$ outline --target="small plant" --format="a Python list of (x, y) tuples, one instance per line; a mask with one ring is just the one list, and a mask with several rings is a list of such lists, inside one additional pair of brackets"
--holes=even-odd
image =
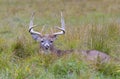
[[(29, 49), (28, 51), (29, 46), (26, 46), (27, 42), (28, 41), (24, 41), (26, 40), (22, 38), (16, 38), (18, 39), (14, 41), (16, 42), (12, 45), (13, 54), (18, 57), (23, 58), (25, 58), (31, 55), (31, 53)], [(25, 44), (25, 42), (26, 42), (26, 43)]]
[(6, 48), (6, 43), (5, 45), (6, 41), (7, 40), (0, 38), (0, 52), (3, 52)]
[(118, 72), (120, 67), (119, 64), (114, 63), (114, 61), (110, 61), (112, 62), (103, 63), (99, 63), (99, 62), (93, 65), (93, 68), (96, 68), (94, 69), (104, 74), (105, 75), (118, 76), (120, 75), (120, 72)]
[(83, 73), (83, 72), (80, 70), (85, 69), (86, 72), (87, 68), (87, 64), (86, 64), (81, 60), (80, 62), (80, 57), (75, 54), (71, 54), (67, 57), (68, 56), (65, 56), (62, 58), (58, 60), (53, 64), (50, 66), (50, 71), (54, 74), (57, 79), (60, 79), (58, 78), (62, 79), (61, 78), (65, 79), (63, 78), (68, 79), (72, 79), (70, 78), (71, 76), (69, 75), (76, 75), (74, 74), (79, 75)]

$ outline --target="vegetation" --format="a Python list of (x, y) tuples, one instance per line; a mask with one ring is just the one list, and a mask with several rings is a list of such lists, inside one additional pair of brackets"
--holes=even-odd
[(55, 43), (56, 47), (57, 47), (64, 50), (71, 49), (91, 50), (94, 49), (104, 52), (111, 56), (111, 58), (115, 59), (120, 60), (120, 24), (120, 0), (47, 0), (23, 0), (25, 1), (17, 0), (0, 0), (0, 79), (56, 79), (120, 79), (120, 63), (119, 61), (115, 62), (114, 60), (104, 64), (97, 62), (98, 63), (93, 63), (83, 60), (82, 57), (74, 52), (72, 54), (68, 54), (61, 57), (57, 57), (54, 55), (41, 55), (39, 52), (39, 44), (32, 39), (30, 34), (28, 32), (28, 26), (30, 18), (32, 12), (36, 12), (34, 23), (37, 25), (36, 30), (40, 31), (42, 28), (42, 26), (45, 26), (45, 29), (43, 33), (50, 33), (52, 28), (54, 32), (54, 26), (60, 25), (60, 11), (62, 11), (64, 15), (66, 26), (66, 31), (67, 31), (65, 35), (58, 37), (57, 41)]

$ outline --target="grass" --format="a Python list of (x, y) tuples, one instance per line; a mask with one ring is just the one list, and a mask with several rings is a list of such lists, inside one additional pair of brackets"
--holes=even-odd
[(68, 50), (66, 49), (71, 49), (78, 50), (76, 49), (86, 50), (90, 50), (95, 49), (106, 53), (111, 56), (111, 58), (120, 60), (120, 53), (119, 55), (120, 49), (119, 50), (120, 40), (120, 16), (119, 5), (120, 1), (118, 0), (62, 0), (51, 0), (47, 1), (43, 0), (33, 0), (35, 1), (30, 0), (30, 1), (26, 0), (22, 1), (16, 0), (0, 0), (0, 56), (0, 79), (56, 79), (120, 79), (120, 61), (113, 61), (115, 60), (103, 64), (99, 62), (95, 63), (92, 63), (88, 61), (85, 61), (80, 55), (75, 52), (74, 53), (65, 55), (61, 57), (57, 57), (54, 55), (43, 55), (39, 54), (39, 44), (33, 40), (28, 32), (28, 27), (31, 13), (34, 11), (36, 12), (34, 23), (35, 24), (37, 25), (36, 30), (40, 31), (45, 24), (45, 28), (47, 29), (43, 32), (45, 33), (49, 33), (51, 32), (51, 28), (54, 29), (54, 26), (60, 26), (60, 11), (63, 11), (64, 16), (66, 25), (66, 34), (62, 36), (59, 36), (57, 40), (55, 42), (55, 46), (61, 49)]

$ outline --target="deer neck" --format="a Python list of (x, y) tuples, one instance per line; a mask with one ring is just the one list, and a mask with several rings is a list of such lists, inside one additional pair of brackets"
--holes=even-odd
[(53, 46), (50, 48), (50, 52), (54, 53), (58, 56), (61, 56), (65, 54), (73, 52), (73, 50), (62, 50), (58, 49)]
[(58, 56), (59, 56), (69, 53), (73, 52), (73, 50), (62, 50), (58, 49), (53, 45), (51, 46), (50, 47), (48, 50), (44, 49), (41, 45), (40, 48), (40, 52), (44, 53), (45, 54), (52, 53), (57, 55)]
[(48, 54), (52, 53), (58, 55), (56, 56), (60, 56), (63, 55), (66, 51), (55, 48), (57, 47), (52, 46), (47, 50), (43, 49), (45, 48), (40, 47), (40, 53), (47, 54)]

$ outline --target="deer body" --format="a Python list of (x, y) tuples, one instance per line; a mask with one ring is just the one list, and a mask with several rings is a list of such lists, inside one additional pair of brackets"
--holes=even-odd
[(51, 34), (47, 34), (43, 35), (40, 33), (33, 30), (34, 27), (33, 22), (34, 17), (32, 16), (35, 14), (32, 15), (29, 26), (29, 31), (32, 36), (34, 40), (38, 41), (40, 44), (40, 52), (43, 51), (43, 53), (47, 53), (50, 52), (56, 54), (58, 56), (60, 56), (64, 54), (76, 52), (81, 54), (81, 55), (85, 56), (87, 60), (96, 60), (98, 58), (102, 61), (108, 61), (110, 58), (108, 55), (102, 52), (95, 50), (84, 51), (82, 50), (83, 51), (79, 50), (60, 50), (55, 48), (54, 46), (54, 42), (58, 35), (66, 34), (65, 33), (65, 24), (64, 19), (62, 15), (62, 12), (61, 15), (61, 27), (58, 27), (58, 29), (62, 31), (55, 33)]

